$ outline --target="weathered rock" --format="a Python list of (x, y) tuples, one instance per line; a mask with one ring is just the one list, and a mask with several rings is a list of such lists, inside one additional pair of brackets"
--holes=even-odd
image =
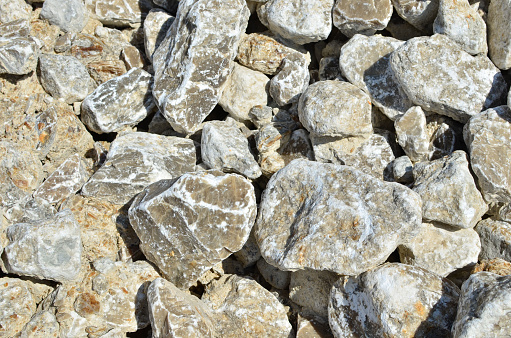
[(384, 29), (392, 16), (393, 8), (392, 4), (390, 0), (367, 0), (361, 1), (337, 0), (332, 12), (334, 25), (345, 35), (352, 38), (355, 34), (373, 35), (378, 30)]
[(282, 271), (275, 267), (269, 264), (262, 258), (260, 258), (257, 263), (258, 270), (263, 277), (265, 281), (275, 288), (283, 290), (287, 288), (290, 282), (291, 273), (287, 271)]
[(253, 106), (250, 110), (248, 116), (251, 122), (258, 128), (260, 128), (267, 124), (271, 123), (273, 116), (273, 110), (271, 107), (267, 106)]
[(4, 337), (13, 337), (22, 330), (25, 325), (36, 311), (37, 304), (30, 290), (29, 284), (30, 282), (19, 279), (5, 277), (0, 279), (0, 334)]
[(298, 315), (297, 326), (296, 338), (332, 338), (333, 336), (329, 327), (328, 323), (324, 323), (320, 321), (315, 318), (309, 318)]
[(475, 273), (483, 271), (491, 272), (497, 274), (501, 276), (511, 275), (511, 262), (499, 258), (495, 258), (490, 260), (483, 260), (478, 264), (474, 267), (473, 272)]
[(238, 173), (252, 179), (259, 177), (262, 173), (250, 150), (248, 141), (236, 125), (223, 121), (213, 121), (205, 123), (202, 133), (201, 146), (201, 157), (205, 164), (212, 169), (218, 169), (227, 172), (233, 172)]
[(103, 133), (116, 132), (127, 126), (133, 126), (144, 119), (154, 108), (154, 102), (151, 94), (152, 78), (149, 73), (139, 68), (134, 68), (124, 75), (114, 78), (98, 86), (83, 102), (81, 106), (82, 113), (81, 117), (83, 122), (93, 131), (97, 133)]
[(511, 262), (511, 224), (509, 223), (488, 218), (479, 222), (475, 228), (481, 240), (481, 250), (480, 259), (489, 259), (500, 258)]
[(511, 145), (509, 141), (511, 138), (511, 108), (508, 106), (501, 106), (495, 108), (489, 109), (475, 116), (465, 125), (464, 132), (464, 138), (469, 151), (471, 162), (471, 167), (478, 179), (478, 183), (486, 201), (491, 202), (502, 202), (507, 203), (511, 202)]
[(282, 0), (270, 0), (258, 8), (258, 15), (262, 23), (264, 24), (273, 32), (300, 45), (321, 40), (325, 40), (329, 35), (332, 28), (332, 21), (331, 12), (334, 4), (334, 0), (320, 0), (312, 2), (301, 0), (293, 2)]
[(6, 229), (9, 243), (4, 250), (3, 260), (7, 271), (11, 273), (58, 281), (60, 282), (72, 280), (79, 274), (82, 248), (79, 226), (69, 209), (57, 213), (54, 217), (25, 223), (17, 223)]
[(397, 118), (394, 123), (397, 139), (399, 144), (410, 159), (411, 161), (416, 162), (429, 159), (429, 145), (430, 147), (429, 138), (427, 132), (427, 126), (425, 114), (421, 108), (416, 106), (407, 110), (405, 114)]
[(35, 70), (39, 54), (39, 49), (35, 40), (29, 36), (30, 27), (28, 22), (20, 19), (9, 23), (0, 25), (0, 74), (5, 74), (22, 75), (27, 74)]
[(59, 330), (60, 328), (55, 315), (48, 311), (43, 311), (35, 314), (25, 326), (20, 334), (20, 338), (28, 338), (45, 337), (52, 338), (50, 337), (59, 338)]
[(47, 19), (52, 24), (58, 26), (63, 32), (81, 32), (88, 20), (88, 13), (84, 3), (80, 0), (71, 0), (63, 2), (59, 0), (46, 0), (43, 4), (42, 10), (40, 14), (40, 18)]
[(143, 68), (144, 66), (144, 60), (138, 49), (134, 46), (128, 46), (124, 48), (123, 48), (120, 56), (126, 67), (128, 71), (134, 68)]
[(440, 0), (439, 3), (438, 13), (433, 26), (434, 33), (444, 34), (454, 41), (459, 44), (462, 49), (468, 53), (473, 55), (482, 53), (486, 54), (488, 50), (486, 39), (486, 26), (485, 22), (475, 9), (471, 7), (468, 0)]
[(173, 137), (169, 137), (139, 132), (134, 133), (125, 133), (118, 136), (112, 143), (104, 164), (82, 188), (81, 195), (92, 196), (118, 204), (124, 204), (150, 184), (160, 180), (176, 178), (183, 174), (194, 170), (196, 160), (195, 147), (192, 140)]
[(396, 182), (403, 183), (409, 183), (413, 182), (413, 165), (411, 161), (408, 156), (402, 156), (397, 158), (393, 161), (393, 165), (392, 167), (394, 179)]
[(217, 104), (221, 94), (221, 89), (230, 74), (231, 67), (230, 63), (236, 55), (239, 40), (248, 23), (249, 11), (244, 0), (230, 0), (226, 1), (218, 0), (187, 0), (180, 2), (178, 13), (165, 39), (158, 48), (153, 55), (153, 64), (155, 71), (155, 78), (153, 93), (160, 110), (175, 130), (182, 133), (192, 133), (199, 129), (200, 124)]
[(16, 20), (30, 20), (32, 12), (32, 7), (23, 0), (7, 0), (0, 3), (0, 24), (4, 24), (9, 23)]
[[(390, 54), (404, 42), (393, 38), (377, 35), (368, 37), (363, 35), (358, 34), (353, 37), (342, 47), (339, 62), (339, 66), (343, 75), (353, 84), (368, 93), (371, 98), (372, 103), (379, 108), (388, 117), (393, 120), (405, 112), (413, 105), (399, 84), (395, 80), (390, 64)], [(364, 54), (364, 58), (359, 56)]]
[(402, 20), (400, 17), (393, 20), (389, 21), (385, 30), (389, 32), (393, 38), (404, 41), (423, 35), (424, 33), (406, 21)]
[(485, 55), (474, 57), (462, 50), (447, 37), (439, 33), (431, 37), (420, 37), (409, 40), (391, 55), (390, 63), (396, 79), (413, 103), (420, 106), (425, 110), (448, 116), (465, 124), (473, 116), (486, 108), (498, 103), (503, 99), (505, 88), (503, 76)]
[(497, 0), (491, 2), (489, 6), (487, 24), (488, 22), (488, 39), (489, 55), (494, 64), (501, 69), (507, 69), (511, 68), (511, 42), (510, 44), (511, 36), (511, 8), (509, 0)]
[(452, 336), (456, 338), (461, 337), (472, 337), (492, 335), (493, 336), (507, 336), (511, 330), (511, 311), (508, 306), (511, 301), (511, 275), (505, 276), (501, 276), (488, 272), (481, 272), (471, 276), (462, 286), (457, 315), (452, 330)]
[(148, 12), (152, 7), (151, 1), (145, 0), (85, 0), (85, 4), (90, 13), (102, 23), (109, 26), (122, 27), (128, 27), (142, 22)]
[(126, 67), (123, 61), (119, 60), (107, 60), (103, 61), (95, 61), (87, 63), (87, 69), (95, 82), (99, 85), (104, 83), (110, 80), (120, 76), (126, 73), (127, 71)]
[(321, 81), (332, 80), (336, 80), (345, 81), (343, 77), (339, 68), (339, 57), (332, 56), (334, 57), (325, 57), (321, 58), (319, 65), (319, 80)]
[(261, 258), (261, 254), (252, 230), (247, 240), (243, 246), (242, 249), (234, 253), (231, 257), (235, 257), (237, 261), (241, 263), (242, 267), (245, 268), (253, 265), (257, 263), (257, 261)]
[[(19, 201), (11, 207), (5, 209), (2, 215), (8, 224), (10, 225), (18, 223), (25, 223), (53, 217), (57, 212), (55, 208), (49, 203), (45, 200), (38, 198), (33, 198), (26, 201), (22, 200)], [(1, 246), (8, 245), (6, 244)]]
[(213, 170), (186, 174), (175, 180), (166, 180), (158, 182), (148, 187), (136, 197), (129, 211), (130, 222), (141, 241), (140, 248), (148, 259), (157, 265), (166, 278), (180, 288), (188, 288), (202, 275), (214, 265), (226, 258), (233, 252), (240, 250), (248, 238), (255, 219), (256, 212), (255, 195), (253, 187), (248, 180), (236, 174), (226, 174)]
[(426, 116), (427, 125), (426, 127), (430, 145), (429, 146), (430, 153), (428, 158), (431, 160), (437, 159), (452, 154), (457, 149), (463, 149), (466, 147), (463, 139), (463, 124), (457, 122), (446, 116), (435, 114)]
[(151, 62), (152, 56), (154, 52), (159, 46), (164, 39), (167, 32), (174, 21), (175, 17), (171, 16), (166, 12), (160, 9), (155, 8), (150, 11), (145, 19), (143, 24), (145, 53), (147, 57)]
[(421, 221), (421, 204), (420, 197), (409, 189), (396, 183), (387, 183), (362, 173), (352, 167), (301, 160), (295, 160), (277, 173), (271, 178), (262, 197), (255, 229), (255, 235), (263, 256), (267, 262), (283, 270), (297, 270), (306, 268), (329, 271), (350, 275), (365, 271), (384, 262), (400, 243), (405, 242), (417, 232)]
[(439, 0), (392, 0), (393, 6), (400, 17), (421, 31), (431, 31), (431, 27), (437, 15), (439, 4)]
[(310, 76), (308, 69), (310, 61), (305, 56), (296, 54), (290, 54), (282, 60), (281, 69), (278, 74), (273, 77), (270, 82), (269, 93), (278, 105), (282, 106), (299, 101), (299, 99), (301, 94), (305, 91), (309, 84)]

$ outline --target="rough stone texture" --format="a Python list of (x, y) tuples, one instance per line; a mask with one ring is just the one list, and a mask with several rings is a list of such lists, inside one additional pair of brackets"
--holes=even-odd
[(11, 278), (5, 277), (0, 279), (0, 335), (3, 337), (13, 337), (22, 330), (24, 326), (30, 319), (35, 312), (37, 305), (29, 286), (30, 282), (21, 280), (16, 278)]
[(395, 159), (392, 167), (394, 179), (396, 182), (403, 183), (407, 184), (413, 182), (413, 165), (411, 161), (408, 156), (402, 156)]
[(20, 334), (20, 338), (33, 338), (42, 337), (55, 338), (59, 338), (59, 332), (60, 328), (55, 315), (48, 311), (43, 311), (35, 314), (25, 326)]
[(267, 262), (283, 270), (295, 270), (307, 268), (321, 270), (327, 270), (341, 274), (358, 274), (384, 262), (397, 246), (415, 235), (421, 220), (421, 204), (420, 197), (409, 189), (396, 183), (385, 183), (348, 166), (320, 163), (303, 160), (295, 160), (271, 177), (262, 197), (255, 229), (255, 235), (263, 256)]
[(0, 3), (0, 24), (5, 24), (17, 20), (30, 20), (30, 16), (32, 15), (32, 7), (23, 0), (5, 0)]
[(264, 106), (269, 102), (268, 92), (270, 79), (265, 75), (260, 72), (249, 69), (234, 62), (234, 67), (231, 74), (225, 84), (218, 104), (235, 119), (244, 121), (249, 120), (249, 113), (251, 108), (259, 105)]
[(426, 117), (423, 111), (418, 105), (407, 110), (405, 114), (397, 118), (394, 124), (398, 143), (402, 148), (411, 161), (416, 162), (429, 159), (429, 139), (427, 131), (427, 126)]
[(186, 0), (180, 2), (178, 13), (165, 39), (153, 55), (153, 64), (155, 71), (155, 81), (153, 89), (153, 94), (161, 111), (175, 130), (184, 133), (192, 133), (199, 129), (200, 124), (217, 104), (221, 94), (221, 88), (227, 80), (231, 70), (231, 61), (235, 58), (240, 37), (247, 27), (249, 14), (245, 0), (198, 0)]
[(299, 54), (290, 54), (283, 59), (281, 65), (281, 70), (270, 81), (269, 93), (278, 105), (282, 106), (299, 101), (299, 99), (301, 94), (305, 91), (309, 84), (310, 76), (308, 68), (310, 61), (310, 59), (303, 55)]
[(270, 0), (258, 8), (258, 15), (262, 23), (266, 25), (271, 31), (283, 37), (301, 45), (326, 39), (329, 35), (332, 28), (332, 21), (331, 12), (334, 4), (334, 0), (318, 0), (313, 2), (305, 0), (292, 1), (282, 0)]
[(479, 222), (475, 228), (481, 240), (481, 250), (480, 259), (489, 259), (500, 258), (511, 262), (511, 224), (509, 223), (488, 218)]
[(28, 74), (36, 69), (39, 53), (39, 49), (35, 40), (29, 36), (30, 27), (28, 22), (20, 19), (9, 23), (0, 25), (0, 74), (6, 74), (21, 75)]
[(132, 26), (142, 22), (147, 13), (152, 7), (151, 1), (145, 0), (85, 0), (85, 5), (91, 14), (102, 23), (109, 26), (122, 27)]
[(255, 106), (250, 109), (248, 116), (250, 120), (258, 129), (272, 122), (273, 114), (273, 110), (271, 107), (267, 106)]
[(238, 173), (252, 179), (259, 177), (262, 173), (255, 159), (250, 150), (248, 141), (238, 127), (228, 122), (222, 121), (212, 121), (205, 123), (202, 133), (201, 144), (201, 157), (205, 164), (212, 169), (218, 169), (227, 172), (233, 172)]
[(341, 0), (337, 0), (333, 9), (333, 24), (345, 35), (351, 38), (356, 34), (372, 35), (378, 30), (384, 29), (390, 20), (393, 10), (392, 4), (390, 0), (365, 0), (361, 1)]
[(123, 48), (120, 56), (126, 67), (128, 71), (134, 68), (143, 68), (145, 63), (143, 57), (137, 47), (133, 46), (128, 46), (124, 48)]
[(325, 57), (321, 58), (319, 65), (319, 81), (332, 80), (336, 80), (345, 81), (344, 77), (343, 77), (339, 68), (339, 57), (334, 56), (330, 57)]
[(473, 272), (475, 273), (483, 271), (491, 272), (497, 274), (501, 276), (511, 275), (511, 262), (498, 258), (488, 260), (483, 260), (478, 264), (474, 267)]
[(429, 158), (431, 160), (437, 159), (451, 154), (457, 149), (465, 149), (466, 146), (463, 140), (463, 124), (457, 122), (446, 116), (435, 114), (426, 116), (427, 126), (426, 125), (430, 145), (429, 146), (430, 153)]
[[(393, 51), (405, 42), (391, 38), (378, 35), (368, 37), (363, 35), (354, 35), (341, 49), (341, 53), (339, 59), (339, 66), (343, 75), (353, 84), (368, 93), (371, 98), (373, 104), (377, 107), (388, 117), (393, 120), (404, 113), (413, 105), (395, 79), (390, 64), (390, 56)], [(359, 56), (364, 54), (364, 58)]]
[(476, 231), (472, 229), (465, 229), (457, 230), (437, 224), (423, 223), (420, 230), (419, 234), (409, 242), (399, 247), (400, 261), (403, 263), (418, 266), (430, 271), (438, 274), (444, 277), (457, 269), (476, 264), (481, 250), (481, 243), (478, 235)]
[(87, 63), (87, 69), (95, 82), (100, 85), (110, 80), (120, 76), (126, 73), (127, 71), (126, 67), (123, 61), (119, 60), (105, 60), (103, 61), (97, 61)]
[(257, 263), (257, 261), (261, 258), (261, 254), (252, 230), (250, 234), (248, 239), (243, 246), (242, 249), (232, 254), (234, 258), (235, 257), (237, 261), (241, 263), (243, 268), (251, 266)]
[(469, 151), (471, 162), (471, 167), (477, 177), (480, 188), (486, 201), (491, 202), (500, 202), (507, 203), (511, 202), (511, 142), (511, 108), (508, 106), (501, 106), (495, 108), (489, 109), (475, 116), (465, 125), (464, 132), (464, 139)]
[(226, 258), (233, 252), (240, 250), (248, 238), (256, 216), (255, 192), (249, 181), (239, 175), (223, 173), (215, 170), (201, 172), (185, 174), (176, 180), (164, 180), (150, 186), (137, 196), (129, 210), (130, 222), (141, 241), (140, 248), (148, 259), (157, 265), (166, 278), (180, 288), (187, 288), (194, 284), (196, 280), (214, 265)]
[(459, 44), (462, 49), (468, 53), (473, 55), (481, 53), (485, 55), (488, 51), (487, 40), (486, 24), (482, 17), (477, 12), (474, 8), (471, 7), (468, 0), (439, 0), (439, 6), (438, 13), (433, 26), (434, 33), (444, 34), (454, 41)]
[(4, 262), (6, 270), (11, 273), (58, 281), (60, 282), (72, 280), (79, 274), (82, 248), (79, 226), (69, 209), (57, 213), (54, 217), (25, 223), (18, 223), (11, 226), (6, 230), (9, 243), (5, 248), (2, 258)]
[(173, 137), (169, 137), (139, 132), (122, 134), (113, 141), (104, 164), (83, 187), (81, 193), (85, 196), (92, 196), (118, 204), (124, 204), (150, 184), (160, 180), (176, 178), (183, 174), (194, 170), (196, 160), (195, 147), (192, 140)]
[(324, 323), (320, 321), (315, 318), (309, 318), (298, 315), (297, 326), (296, 338), (332, 338), (333, 336), (329, 327), (328, 323)]
[(421, 196), (422, 200), (423, 219), (427, 220), (439, 222), (459, 228), (473, 228), (476, 224), (486, 212), (488, 208), (481, 194), (477, 188), (468, 166), (469, 165), (466, 154), (462, 151), (455, 151), (452, 155), (434, 161), (417, 163), (414, 167), (414, 176), (415, 180), (413, 190)]
[(40, 18), (47, 19), (52, 24), (58, 26), (63, 32), (81, 32), (88, 20), (88, 12), (82, 0), (68, 0), (63, 2), (60, 0), (46, 0), (43, 4), (42, 10), (40, 14)]
[(431, 37), (420, 37), (409, 40), (391, 55), (390, 63), (396, 79), (413, 103), (420, 106), (425, 110), (448, 116), (465, 124), (474, 115), (503, 99), (506, 87), (503, 76), (485, 55), (474, 57), (462, 50), (447, 37), (439, 33)]
[(66, 102), (70, 104), (75, 102), (82, 101), (94, 89), (95, 85), (86, 68), (79, 60), (72, 56), (57, 55), (51, 54), (44, 54), (39, 57), (39, 64), (41, 84), (46, 91), (56, 99), (62, 98)]
[(167, 32), (174, 21), (175, 17), (160, 9), (155, 8), (150, 11), (145, 19), (143, 24), (145, 53), (148, 59), (151, 61), (154, 52), (159, 46), (164, 39)]
[(97, 133), (103, 133), (116, 132), (127, 126), (133, 126), (144, 119), (154, 108), (154, 102), (151, 95), (152, 79), (151, 75), (142, 69), (138, 68), (134, 68), (125, 74), (107, 81), (96, 88), (83, 102), (81, 106), (82, 115), (81, 116), (83, 122), (93, 131)]
[(291, 275), (291, 273), (287, 271), (282, 271), (275, 267), (269, 264), (262, 258), (260, 258), (257, 263), (258, 270), (263, 277), (265, 281), (275, 288), (284, 290), (289, 286)]
[(332, 288), (329, 306), (329, 323), (335, 337), (357, 336), (362, 335), (378, 337), (392, 336), (407, 337), (442, 337), (449, 336), (455, 318), (459, 296), (459, 289), (451, 282), (433, 273), (418, 267), (402, 264), (389, 263), (354, 277), (341, 277)]
[(511, 300), (511, 275), (505, 276), (501, 276), (488, 272), (481, 272), (471, 276), (462, 286), (456, 319), (452, 329), (452, 336), (456, 338), (461, 337), (496, 336), (494, 337), (507, 336), (511, 331), (511, 311), (509, 307)]
[(395, 10), (399, 16), (419, 30), (422, 31), (431, 31), (431, 27), (437, 15), (440, 0), (392, 0), (393, 5)]
[(509, 0), (497, 0), (490, 2), (487, 21), (488, 25), (488, 39), (489, 55), (494, 64), (501, 69), (507, 69), (511, 68), (511, 4)]

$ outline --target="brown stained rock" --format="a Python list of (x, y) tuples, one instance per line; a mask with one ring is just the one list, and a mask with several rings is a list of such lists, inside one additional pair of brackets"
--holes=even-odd
[(392, 4), (390, 0), (365, 0), (361, 1), (341, 0), (337, 0), (333, 9), (333, 23), (345, 36), (352, 37), (356, 34), (372, 35), (378, 30), (384, 29), (392, 16), (393, 8)]
[(74, 306), (75, 311), (81, 316), (85, 318), (98, 314), (101, 308), (101, 304), (93, 293), (88, 293), (84, 292), (86, 293), (82, 293), (75, 299)]
[(20, 337), (23, 338), (35, 338), (39, 337), (56, 338), (60, 338), (60, 330), (59, 325), (54, 314), (49, 311), (42, 311), (35, 314), (25, 326), (21, 332)]
[(509, 262), (500, 258), (495, 258), (488, 260), (484, 259), (478, 264), (473, 268), (472, 272), (475, 273), (484, 271), (494, 273), (501, 276), (511, 275), (511, 262)]
[(120, 60), (106, 60), (104, 61), (99, 61), (91, 62), (87, 64), (87, 68), (95, 82), (99, 85), (121, 75), (125, 74), (127, 71), (126, 66), (124, 62)]
[(136, 24), (142, 22), (145, 17), (152, 6), (151, 1), (145, 0), (86, 0), (85, 4), (90, 13), (105, 25), (120, 27), (128, 27)]
[(121, 53), (121, 58), (122, 60), (125, 64), (126, 68), (128, 71), (134, 68), (140, 68), (144, 67), (144, 60), (142, 55), (141, 55), (139, 50), (134, 46), (128, 46), (124, 48), (123, 49)]
[(36, 311), (36, 299), (34, 299), (29, 287), (30, 282), (21, 280), (16, 278), (11, 278), (5, 277), (0, 279), (0, 335), (4, 337), (13, 337), (22, 330), (25, 325)]

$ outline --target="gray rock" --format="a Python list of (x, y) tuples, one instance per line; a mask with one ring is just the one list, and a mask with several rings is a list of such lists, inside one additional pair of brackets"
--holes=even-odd
[(451, 328), (455, 318), (459, 296), (459, 290), (455, 284), (433, 273), (418, 267), (393, 263), (386, 263), (384, 265), (354, 277), (341, 277), (333, 286), (330, 298), (329, 309), (329, 323), (335, 337), (360, 336), (382, 337), (387, 336), (414, 337), (445, 337), (450, 335)]
[(166, 32), (170, 29), (170, 27), (176, 18), (166, 12), (160, 9), (152, 9), (148, 14), (143, 23), (145, 53), (148, 59), (151, 60), (154, 52), (159, 46), (166, 36)]
[(471, 162), (471, 167), (478, 179), (478, 183), (486, 201), (491, 202), (500, 202), (507, 203), (511, 202), (511, 145), (509, 141), (511, 138), (511, 108), (508, 106), (501, 106), (495, 108), (489, 109), (475, 116), (465, 125), (464, 132), (464, 138), (469, 151)]
[(5, 74), (22, 75), (27, 74), (35, 70), (39, 54), (39, 48), (35, 40), (29, 35), (30, 29), (29, 22), (20, 19), (9, 23), (0, 25), (0, 74)]
[(409, 183), (413, 182), (413, 165), (411, 161), (408, 156), (402, 156), (395, 159), (393, 163), (393, 168), (392, 166), (393, 171), (394, 181), (401, 183)]
[(334, 25), (345, 35), (351, 38), (356, 34), (372, 35), (378, 30), (384, 29), (390, 20), (393, 10), (392, 4), (390, 0), (367, 0), (361, 1), (337, 0), (332, 12)]
[(213, 0), (186, 0), (180, 2), (180, 6), (175, 20), (165, 39), (153, 55), (153, 64), (155, 72), (155, 80), (153, 92), (160, 110), (175, 130), (182, 133), (192, 133), (198, 130), (201, 123), (217, 104), (221, 95), (221, 89), (228, 77), (232, 68), (231, 61), (235, 58), (240, 37), (247, 27), (249, 14), (245, 0)]
[(267, 124), (271, 123), (273, 116), (273, 110), (271, 107), (267, 106), (253, 106), (250, 110), (248, 116), (251, 122), (258, 128), (260, 128)]
[(461, 337), (472, 337), (489, 336), (501, 337), (508, 336), (511, 331), (511, 312), (509, 308), (509, 303), (511, 300), (511, 275), (505, 276), (501, 276), (488, 272), (481, 272), (472, 275), (462, 286), (456, 319), (452, 329), (452, 336), (456, 338)]
[(58, 26), (63, 32), (81, 32), (88, 20), (88, 12), (82, 0), (70, 0), (63, 2), (59, 0), (45, 0), (40, 15), (41, 18), (46, 19), (53, 25)]
[(421, 220), (421, 203), (419, 195), (407, 188), (396, 183), (387, 183), (358, 171), (352, 167), (301, 160), (295, 160), (272, 176), (263, 194), (255, 229), (255, 235), (263, 256), (267, 262), (283, 270), (293, 271), (306, 268), (331, 271), (341, 274), (354, 275), (383, 263), (399, 244), (405, 242), (415, 235)]
[(242, 267), (245, 268), (253, 265), (257, 263), (257, 261), (261, 258), (261, 254), (252, 230), (247, 240), (243, 246), (242, 249), (234, 253), (233, 254), (237, 261), (241, 263)]
[(5, 0), (0, 3), (0, 24), (5, 24), (17, 20), (30, 20), (30, 16), (32, 15), (32, 7), (23, 0)]
[(103, 133), (116, 132), (127, 126), (133, 126), (144, 119), (154, 108), (154, 102), (151, 95), (152, 77), (149, 73), (139, 68), (134, 68), (125, 74), (114, 78), (98, 86), (90, 95), (86, 97), (81, 106), (82, 115), (81, 116), (82, 121), (93, 131), (97, 133)]
[(134, 201), (129, 211), (130, 222), (141, 241), (140, 247), (148, 259), (158, 266), (165, 278), (181, 288), (187, 288), (194, 284), (199, 277), (216, 264), (226, 258), (233, 252), (240, 250), (248, 238), (256, 216), (255, 194), (253, 187), (247, 179), (235, 174), (225, 174), (215, 170), (186, 174), (175, 180), (164, 180), (147, 187)]
[(458, 228), (473, 228), (476, 224), (486, 212), (488, 208), (481, 194), (477, 188), (474, 180), (470, 172), (466, 153), (462, 151), (455, 151), (452, 155), (434, 161), (417, 163), (414, 167), (414, 176), (415, 180), (413, 190), (421, 196), (422, 200), (422, 215), (425, 220), (440, 222)]
[(402, 148), (411, 161), (416, 162), (429, 159), (429, 148), (430, 144), (427, 129), (426, 117), (423, 111), (420, 107), (416, 106), (407, 110), (405, 114), (397, 118), (394, 123), (398, 143)]
[(392, 0), (393, 5), (399, 16), (419, 30), (422, 31), (431, 31), (431, 27), (437, 15), (440, 0)]
[(33, 338), (42, 337), (55, 338), (59, 338), (59, 325), (57, 321), (56, 316), (49, 311), (43, 311), (35, 314), (25, 326), (20, 334), (20, 338)]
[(333, 338), (328, 322), (325, 323), (318, 319), (310, 316), (305, 317), (299, 314), (297, 321), (296, 338)]
[(7, 208), (3, 213), (3, 216), (7, 223), (10, 225), (18, 223), (25, 223), (53, 217), (57, 212), (55, 208), (51, 204), (45, 200), (40, 198), (33, 198), (26, 201), (20, 201), (12, 206), (11, 208)]
[(85, 0), (85, 4), (88, 10), (92, 15), (95, 18), (105, 25), (117, 27), (126, 27), (133, 26), (142, 22), (148, 12), (152, 7), (152, 2), (148, 0)]
[(18, 223), (7, 228), (7, 236), (10, 243), (4, 248), (3, 260), (7, 271), (15, 274), (53, 280), (61, 282), (73, 280), (79, 274), (82, 248), (79, 225), (74, 218), (70, 210), (65, 210), (58, 213), (53, 217), (26, 223)]
[(227, 172), (234, 172), (245, 176), (250, 179), (255, 179), (263, 174), (250, 150), (248, 141), (236, 125), (223, 121), (213, 121), (205, 123), (202, 133), (201, 146), (201, 157), (205, 164), (212, 169), (218, 169)]
[(192, 140), (173, 137), (168, 137), (152, 134), (138, 132), (134, 133), (125, 133), (118, 136), (112, 143), (104, 164), (82, 188), (81, 195), (92, 196), (118, 204), (124, 204), (150, 184), (160, 180), (176, 178), (185, 173), (194, 171), (196, 159), (195, 148)]
[(258, 270), (265, 280), (267, 282), (272, 286), (278, 289), (282, 289), (282, 290), (286, 289), (289, 285), (291, 277), (291, 273), (288, 271), (282, 271), (275, 267), (269, 264), (262, 258), (260, 258), (257, 263)]
[(481, 249), (480, 260), (487, 259), (501, 258), (507, 261), (511, 261), (511, 224), (507, 222), (495, 220), (490, 218), (488, 218), (479, 222), (475, 228), (475, 229), (479, 235), (481, 242)]
[(507, 69), (511, 68), (511, 7), (508, 0), (495, 0), (490, 3), (488, 10), (488, 17), (487, 21), (488, 25), (488, 39), (489, 55), (494, 64), (501, 69)]
[(473, 116), (488, 107), (497, 103), (504, 98), (506, 86), (503, 76), (485, 55), (474, 57), (462, 50), (447, 37), (439, 33), (431, 37), (420, 37), (409, 40), (395, 51), (390, 58), (390, 63), (395, 75), (396, 79), (413, 103), (420, 106), (425, 110), (448, 116), (465, 124)]
[(63, 98), (65, 102), (70, 104), (76, 102), (84, 100), (88, 94), (92, 92), (95, 86), (94, 82), (90, 76), (86, 68), (79, 60), (72, 56), (57, 55), (51, 54), (44, 54), (39, 57), (40, 80), (43, 87), (50, 95), (57, 99)]
[(29, 286), (30, 282), (15, 278), (4, 277), (0, 279), (0, 316), (1, 334), (5, 337), (13, 337), (20, 332), (36, 311), (37, 304), (32, 294)]
[(297, 102), (299, 99), (301, 94), (305, 91), (309, 84), (310, 76), (308, 68), (310, 61), (306, 56), (299, 54), (290, 54), (283, 59), (280, 66), (281, 70), (270, 81), (269, 93), (278, 105), (283, 106), (288, 104)]
[(321, 58), (319, 65), (319, 80), (321, 81), (332, 80), (336, 80), (345, 81), (343, 77), (339, 68), (339, 57), (334, 56), (330, 57), (325, 57)]

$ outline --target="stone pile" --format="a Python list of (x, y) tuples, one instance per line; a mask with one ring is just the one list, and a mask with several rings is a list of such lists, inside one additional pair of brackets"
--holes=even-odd
[(0, 337), (482, 337), (511, 335), (511, 28), (511, 0), (35, 0), (1, 0), (0, 13)]

